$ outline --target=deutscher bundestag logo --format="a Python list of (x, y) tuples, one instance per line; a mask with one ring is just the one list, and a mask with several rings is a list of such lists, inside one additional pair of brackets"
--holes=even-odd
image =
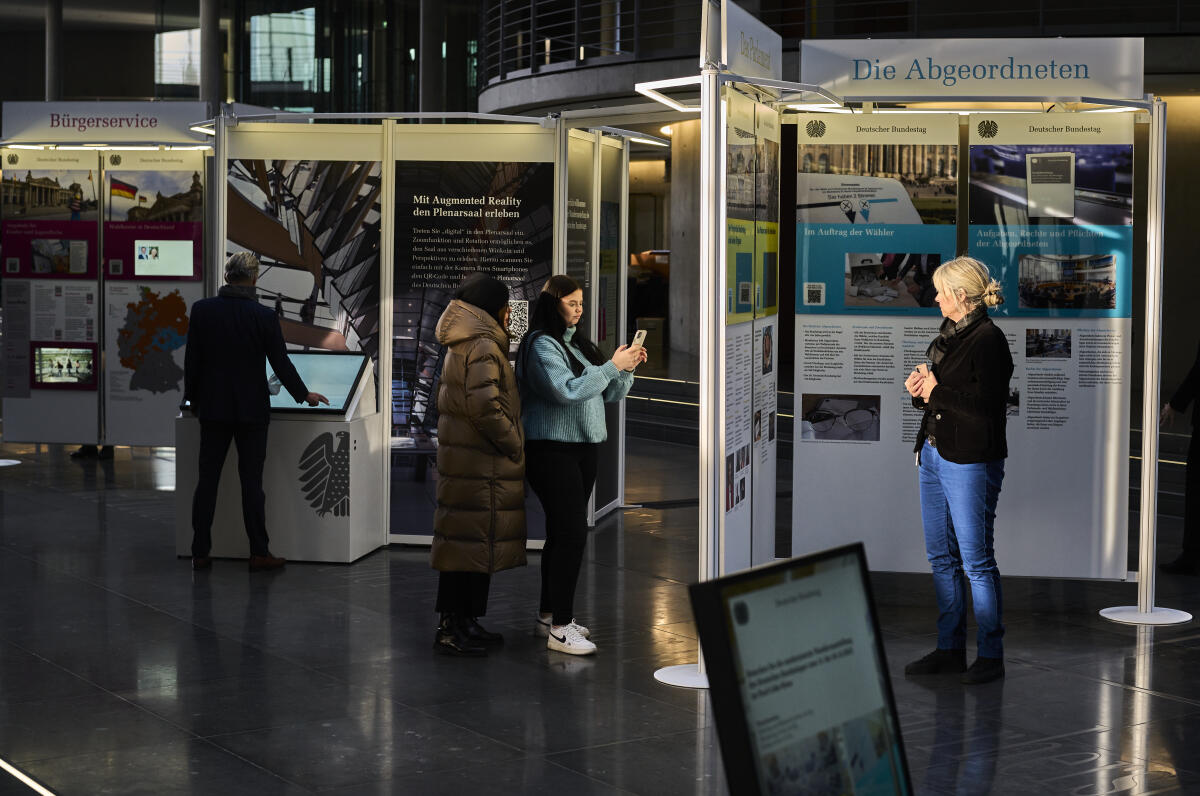
[(111, 154), (109, 158), (110, 164), (114, 166), (120, 166), (122, 159), (119, 154)]
[(818, 138), (823, 137), (826, 132), (826, 124), (820, 120), (811, 120), (806, 125), (806, 134), (811, 138)]
[(348, 516), (350, 512), (350, 456), (348, 431), (339, 431), (335, 433), (325, 432), (315, 437), (302, 454), (299, 463), (301, 488), (305, 499), (321, 518), (331, 512), (337, 517)]
[(19, 157), (16, 153), (11, 153), (7, 155), (7, 163), (10, 165), (16, 165), (19, 161)]
[(983, 120), (978, 123), (977, 129), (978, 133), (981, 138), (992, 138), (996, 136), (998, 132), (998, 124), (993, 120)]

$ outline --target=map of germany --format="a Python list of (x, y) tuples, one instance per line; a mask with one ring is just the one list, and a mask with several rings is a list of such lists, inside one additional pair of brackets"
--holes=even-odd
[(163, 296), (147, 287), (142, 287), (140, 300), (128, 303), (124, 324), (118, 332), (118, 352), (121, 365), (133, 372), (129, 384), (129, 390), (146, 390), (154, 393), (178, 391), (184, 374), (183, 370), (174, 360), (173, 354), (185, 344), (188, 327), (187, 304), (177, 289)]

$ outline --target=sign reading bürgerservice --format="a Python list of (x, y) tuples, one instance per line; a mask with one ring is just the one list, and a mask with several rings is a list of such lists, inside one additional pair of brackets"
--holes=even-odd
[(208, 137), (190, 130), (189, 126), (207, 117), (206, 103), (185, 101), (175, 102), (158, 101), (154, 102), (5, 102), (3, 106), (3, 139), (8, 142), (47, 143), (113, 143), (117, 144), (209, 142)]
[(820, 85), (846, 99), (871, 99), (883, 97), (927, 98), (1004, 97), (1089, 97), (1107, 99), (1143, 99), (1143, 38), (1112, 38), (807, 40), (801, 42), (801, 81)]

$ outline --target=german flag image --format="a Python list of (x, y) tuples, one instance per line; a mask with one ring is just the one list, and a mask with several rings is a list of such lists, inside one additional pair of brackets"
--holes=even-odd
[(137, 186), (129, 184), (115, 178), (110, 178), (110, 191), (111, 195), (131, 199), (135, 198), (138, 190)]

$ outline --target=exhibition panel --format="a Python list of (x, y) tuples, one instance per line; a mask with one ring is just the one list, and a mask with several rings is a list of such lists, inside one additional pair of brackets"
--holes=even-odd
[(1128, 483), (1132, 289), (1134, 154), (1134, 114), (1091, 114), (1082, 118), (1026, 114), (992, 115), (984, 113), (969, 117), (968, 252), (989, 264), (1008, 296), (997, 323), (1007, 333), (1016, 363), (1009, 409), (1009, 466), (1004, 487), (1026, 499), (1003, 503), (1002, 520), (1023, 575), (1124, 578), (1127, 571), (1128, 491), (1109, 486)]
[(183, 361), (190, 307), (203, 296), (204, 154), (198, 151), (109, 150), (102, 153), (104, 206), (103, 227), (104, 362), (105, 441), (131, 445), (169, 446), (174, 444), (174, 419), (183, 394)]
[[(920, 516), (911, 449), (921, 419), (902, 387), (905, 376), (923, 357), (928, 342), (936, 335), (941, 316), (934, 302), (933, 269), (955, 255), (959, 124), (956, 114), (872, 115), (801, 114), (796, 117), (798, 147), (795, 228), (797, 252), (793, 548), (798, 553), (815, 551), (853, 539), (863, 539), (875, 568), (925, 571), (924, 547), (897, 527), (918, 528)], [(827, 496), (842, 493), (846, 498), (832, 502)]]
[(5, 440), (17, 442), (99, 443), (100, 439), (100, 295), (99, 272), (100, 164), (97, 152), (7, 148), (0, 151), (0, 238), (3, 242), (4, 400)]
[[(389, 531), (393, 542), (428, 543), (432, 538), (436, 478), (430, 477), (437, 450), (437, 397), (444, 348), (435, 338), (436, 324), (458, 285), (471, 273), (484, 270), (509, 286), (512, 311), (510, 355), (528, 328), (529, 305), (554, 269), (556, 131), (536, 124), (447, 125), (432, 127), (397, 125), (392, 129), (394, 192), (392, 261), (392, 315)], [(540, 508), (531, 496), (526, 504), (531, 541), (543, 534)]]
[(779, 112), (728, 87), (725, 93), (725, 259), (726, 287), (724, 364), (725, 528), (721, 550), (722, 570), (730, 572), (775, 559), (775, 493), (777, 405), (777, 374), (774, 345), (778, 328), (777, 317), (778, 294)]
[[(959, 184), (968, 184), (968, 252), (986, 263), (1002, 286), (1007, 302), (989, 312), (1007, 337), (1016, 367), (1007, 400), (1009, 461), (996, 532), (1003, 541), (1003, 572), (1018, 575), (1124, 578), (1127, 570), (1127, 492), (1107, 485), (1127, 482), (1132, 230), (1133, 114), (1075, 114), (983, 114), (969, 117), (969, 175), (959, 175), (958, 115), (800, 116), (798, 123), (797, 242), (797, 438), (793, 543), (798, 551), (819, 549), (849, 537), (864, 539), (878, 568), (923, 572), (927, 567), (923, 547), (896, 528), (920, 524), (914, 473), (904, 467), (922, 417), (903, 388), (904, 375), (921, 362), (942, 318), (934, 303), (933, 270), (955, 252)], [(865, 488), (855, 491), (854, 509), (820, 500), (849, 470), (858, 474)]]
[(3, 140), (8, 147), (0, 151), (0, 236), (3, 251), (5, 439), (9, 441), (159, 445), (172, 445), (172, 421), (180, 400), (188, 305), (203, 294), (202, 270), (206, 136), (189, 128), (205, 112), (203, 102), (10, 102), (3, 105)]

